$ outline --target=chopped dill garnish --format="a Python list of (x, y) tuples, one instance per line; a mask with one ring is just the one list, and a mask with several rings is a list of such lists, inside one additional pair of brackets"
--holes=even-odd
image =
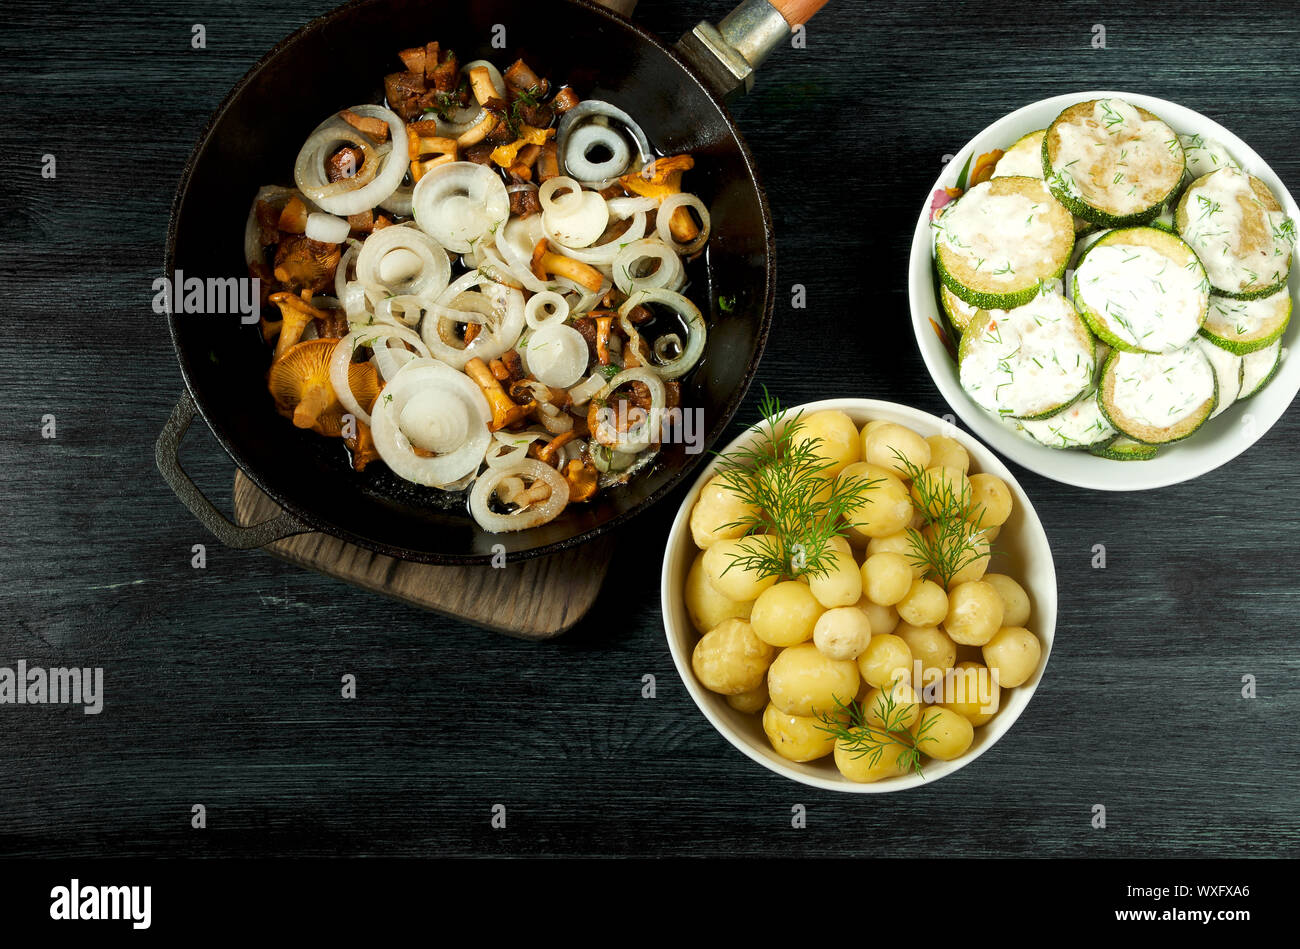
[[(865, 493), (880, 483), (880, 479), (834, 477), (830, 472), (836, 464), (818, 454), (822, 439), (800, 437), (803, 429), (802, 412), (790, 416), (765, 389), (759, 406), (763, 417), (756, 442), (719, 456), (718, 481), (756, 512), (723, 527), (745, 529), (738, 550), (722, 574), (734, 568), (755, 573), (756, 578), (794, 579), (800, 576), (819, 577), (827, 574), (836, 554), (830, 540), (847, 532), (847, 519), (866, 502)], [(757, 541), (758, 536), (770, 537), (771, 541)]]
[[(836, 713), (817, 715), (817, 728), (835, 737), (847, 754), (854, 759), (866, 758), (872, 768), (879, 764), (886, 748), (896, 745), (899, 749), (895, 765), (905, 774), (914, 772), (924, 778), (922, 763), (924, 754), (920, 747), (927, 741), (938, 741), (935, 737), (926, 734), (938, 718), (933, 709), (921, 708), (915, 703), (901, 703), (895, 700), (892, 687), (881, 690), (874, 706), (875, 717), (869, 718), (864, 703), (851, 701), (845, 705), (836, 697)], [(921, 717), (914, 733), (908, 726), (908, 721), (916, 713)]]
[(917, 508), (923, 518), (922, 530), (907, 528), (911, 548), (909, 560), (946, 589), (962, 570), (990, 554), (992, 549), (985, 535), (983, 505), (976, 503), (968, 480), (963, 479), (958, 489), (947, 478), (927, 477), (925, 471), (894, 449), (899, 465), (904, 469), (906, 478), (912, 482)]

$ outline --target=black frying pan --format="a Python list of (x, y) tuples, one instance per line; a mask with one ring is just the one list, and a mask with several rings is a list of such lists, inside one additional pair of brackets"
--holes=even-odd
[[(264, 184), (292, 184), (292, 165), (302, 142), (325, 116), (356, 103), (382, 101), (382, 76), (398, 69), (397, 50), (435, 38), (465, 60), (482, 57), (504, 64), (521, 55), (538, 74), (572, 84), (582, 97), (608, 100), (632, 114), (661, 153), (691, 152), (697, 161), (685, 184), (710, 206), (713, 230), (705, 261), (693, 273), (690, 294), (710, 319), (707, 346), (701, 363), (682, 383), (682, 405), (703, 407), (707, 447), (716, 441), (740, 404), (762, 352), (774, 308), (774, 248), (770, 213), (749, 152), (722, 101), (749, 80), (750, 67), (789, 35), (789, 27), (769, 0), (748, 0), (715, 30), (704, 23), (674, 48), (591, 0), (477, 0), (449, 3), (426, 0), (357, 0), (308, 24), (273, 49), (238, 83), (210, 120), (182, 175), (169, 227), (165, 273), (205, 278), (244, 275), (243, 228), (252, 196)], [(275, 412), (264, 382), (270, 356), (253, 326), (242, 325), (238, 317), (176, 313), (167, 317), (187, 390), (157, 443), (158, 467), (179, 498), (227, 545), (250, 548), (314, 529), (401, 559), (434, 563), (486, 563), (500, 543), (512, 559), (548, 554), (586, 541), (652, 506), (688, 475), (704, 456), (667, 444), (650, 469), (588, 504), (572, 505), (552, 523), (516, 534), (488, 534), (475, 525), (462, 500), (404, 482), (376, 463), (361, 475), (351, 470), (340, 442), (296, 429)], [(262, 525), (238, 528), (213, 507), (179, 467), (177, 447), (197, 410), (240, 469), (285, 511)], [(825, 0), (776, 0), (796, 23), (807, 19)], [(505, 48), (492, 47), (503, 26)], [(606, 0), (629, 9), (634, 0)]]

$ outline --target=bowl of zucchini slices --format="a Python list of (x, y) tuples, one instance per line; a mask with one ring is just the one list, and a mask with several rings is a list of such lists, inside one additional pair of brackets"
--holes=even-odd
[(1010, 114), (978, 134), (944, 169), (916, 226), (910, 262), (909, 289), (914, 332), (930, 373), (954, 411), (987, 443), (1027, 468), (1058, 481), (1092, 489), (1142, 490), (1194, 479), (1243, 453), (1282, 416), (1300, 389), (1300, 363), (1287, 358), (1296, 334), (1290, 319), (1300, 280), (1293, 263), (1300, 210), (1280, 179), (1243, 140), (1203, 115), (1166, 100), (1124, 92), (1085, 92), (1046, 99)]

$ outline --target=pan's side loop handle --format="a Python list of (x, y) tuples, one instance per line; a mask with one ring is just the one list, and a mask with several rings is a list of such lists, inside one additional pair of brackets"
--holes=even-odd
[(623, 16), (630, 18), (634, 10), (638, 0), (594, 0), (597, 4)]
[(164, 479), (176, 495), (205, 527), (215, 535), (222, 544), (235, 549), (248, 549), (261, 547), (285, 537), (307, 532), (312, 529), (285, 511), (257, 525), (243, 527), (229, 520), (211, 503), (181, 467), (179, 457), (180, 443), (198, 412), (190, 393), (184, 392), (156, 442), (155, 457), (157, 465)]
[(703, 21), (679, 41), (678, 48), (719, 92), (725, 95), (752, 89), (755, 71), (771, 52), (788, 40), (793, 30), (807, 22), (829, 0), (745, 0), (715, 26)]

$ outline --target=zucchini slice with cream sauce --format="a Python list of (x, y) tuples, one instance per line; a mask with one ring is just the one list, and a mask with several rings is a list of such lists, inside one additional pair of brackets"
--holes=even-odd
[(1219, 347), (1204, 338), (1198, 338), (1195, 343), (1207, 356), (1215, 373), (1218, 396), (1218, 404), (1209, 417), (1215, 418), (1236, 402), (1240, 394), (1244, 368), (1242, 358)]
[(1063, 411), (1046, 419), (1034, 420), (1022, 420), (1018, 423), (1021, 430), (1035, 441), (1049, 447), (1061, 449), (1092, 448), (1108, 444), (1114, 440), (1118, 433), (1101, 411), (1095, 388), (1084, 395), (1080, 400)]
[(1196, 337), (1207, 316), (1211, 291), (1204, 269), (1193, 250), (1177, 236), (1154, 227), (1131, 227), (1110, 230), (1087, 250), (1074, 273), (1072, 288), (1073, 300), (1094, 333), (1112, 347), (1135, 352), (1171, 352), (1185, 346)]
[(1120, 435), (1109, 443), (1091, 448), (1090, 453), (1096, 456), (1112, 460), (1127, 461), (1144, 461), (1153, 459), (1158, 453), (1158, 447), (1138, 442)]
[(1042, 152), (1042, 140), (1047, 130), (1039, 129), (1023, 136), (1007, 149), (997, 163), (992, 177), (1022, 176), (1043, 179)]
[(1043, 163), (1046, 180), (1054, 195), (1075, 215), (1100, 225), (1113, 227), (1148, 222), (1157, 216), (1183, 182), (1185, 159), (1181, 143), (1172, 129), (1152, 113), (1116, 98), (1080, 102), (1064, 110), (1048, 128), (1043, 140)]
[(1217, 378), (1209, 359), (1198, 345), (1190, 345), (1170, 353), (1150, 354), (1114, 350), (1104, 365), (1099, 393), (1099, 403), (1108, 420), (1123, 435), (1146, 444), (1162, 444), (1180, 440), (1194, 433), (1211, 415), (1218, 403)]
[(1197, 179), (1190, 184), (1177, 205), (1176, 220), (1178, 232), (1204, 263), (1210, 283), (1219, 295), (1239, 299), (1254, 299), (1268, 296), (1285, 286), (1290, 270), (1296, 236), (1296, 224), (1282, 209), (1276, 198), (1262, 181), (1238, 169), (1225, 167)]
[(1268, 296), (1252, 300), (1240, 300), (1211, 294), (1207, 319), (1200, 332), (1203, 337), (1232, 353), (1242, 355), (1266, 348), (1284, 334), (1291, 316), (1294, 303), (1288, 286)]
[(1059, 293), (1040, 294), (1026, 305), (1010, 310), (981, 310), (970, 323), (959, 347), (959, 379), (965, 391), (985, 410), (1004, 418), (1031, 419), (1047, 418), (1067, 409), (1091, 388), (1095, 365), (1094, 340), (1071, 302)]
[(1243, 400), (1256, 394), (1270, 383), (1280, 368), (1282, 357), (1281, 340), (1277, 340), (1266, 348), (1249, 353), (1242, 357), (1243, 367), (1241, 390), (1238, 400)]
[(1051, 194), (1041, 180), (1020, 176), (995, 178), (977, 185), (942, 210), (934, 222), (936, 263), (941, 282), (965, 302), (983, 309), (1010, 309), (1027, 303), (1038, 294), (1042, 283), (1061, 278), (1074, 246), (1074, 232), (1071, 216)]
[(957, 331), (959, 335), (964, 334), (966, 327), (978, 311), (977, 307), (967, 303), (953, 293), (947, 286), (940, 285), (940, 298), (943, 309), (952, 325)]

